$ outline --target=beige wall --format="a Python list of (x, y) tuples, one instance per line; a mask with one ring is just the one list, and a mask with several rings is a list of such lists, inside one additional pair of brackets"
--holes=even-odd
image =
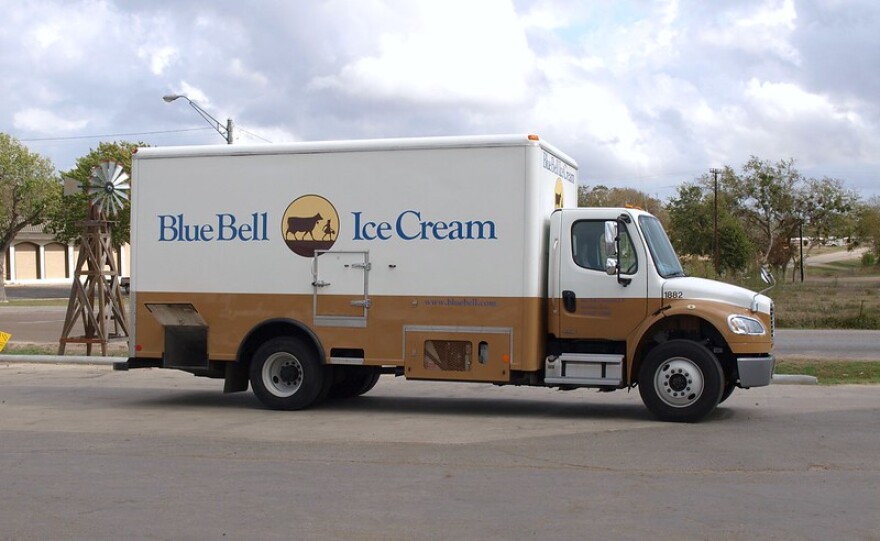
[(24, 242), (15, 245), (15, 274), (16, 280), (33, 280), (40, 278), (39, 273), (39, 249), (37, 245), (29, 242)]
[[(55, 281), (71, 279), (76, 269), (79, 252), (78, 248), (65, 246), (64, 244), (50, 240), (40, 240), (34, 241), (27, 239), (14, 242), (11, 250), (4, 254), (5, 261), (4, 274), (5, 280), (15, 283), (24, 282), (31, 282), (43, 280)], [(121, 276), (130, 276), (130, 265), (131, 253), (129, 245), (125, 245), (116, 255), (117, 269)], [(14, 258), (9, 254), (14, 250)], [(14, 270), (11, 263), (14, 259)]]
[(44, 246), (45, 254), (45, 274), (44, 278), (49, 279), (62, 279), (68, 277), (68, 270), (66, 246), (60, 243), (51, 243)]

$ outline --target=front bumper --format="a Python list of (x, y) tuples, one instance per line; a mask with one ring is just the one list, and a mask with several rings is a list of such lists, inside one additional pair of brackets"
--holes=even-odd
[(765, 386), (770, 384), (775, 367), (775, 358), (771, 355), (761, 357), (742, 357), (737, 359), (737, 369), (739, 376), (739, 381), (738, 386), (742, 388)]

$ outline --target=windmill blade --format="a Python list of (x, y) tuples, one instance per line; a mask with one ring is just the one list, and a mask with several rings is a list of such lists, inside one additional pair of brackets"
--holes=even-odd
[(103, 210), (103, 205), (104, 199), (101, 194), (95, 194), (90, 197), (90, 202), (93, 208), (97, 209), (99, 213)]
[(74, 195), (79, 192), (82, 188), (77, 179), (70, 177), (64, 177), (63, 191), (63, 195), (66, 196)]
[(111, 203), (111, 214), (115, 214), (124, 207), (125, 202), (127, 198), (123, 196), (123, 194), (117, 191), (108, 199)]
[(111, 164), (108, 168), (108, 173), (106, 179), (107, 181), (117, 185), (124, 182), (128, 179), (128, 174), (124, 170), (122, 164), (115, 162), (111, 162)]

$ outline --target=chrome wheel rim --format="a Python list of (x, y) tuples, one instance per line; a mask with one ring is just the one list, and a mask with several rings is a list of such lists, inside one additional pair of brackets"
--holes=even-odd
[(672, 407), (679, 408), (687, 407), (695, 403), (702, 396), (704, 389), (704, 379), (703, 374), (699, 367), (691, 360), (683, 357), (675, 357), (667, 360), (660, 365), (655, 373), (654, 382), (654, 387), (657, 394), (664, 403)]
[(295, 394), (301, 386), (303, 381), (303, 373), (302, 366), (298, 359), (289, 353), (283, 352), (279, 352), (271, 354), (263, 365), (262, 374), (263, 383), (267, 390), (277, 397), (289, 397)]

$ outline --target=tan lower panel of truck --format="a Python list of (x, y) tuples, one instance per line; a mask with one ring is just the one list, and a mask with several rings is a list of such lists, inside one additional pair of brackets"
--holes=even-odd
[[(164, 349), (164, 328), (145, 305), (191, 303), (208, 325), (208, 358), (219, 361), (235, 360), (240, 346), (250, 331), (270, 319), (290, 319), (306, 325), (318, 336), (328, 357), (333, 349), (364, 350), (363, 364), (406, 366), (407, 376), (415, 378), (508, 381), (510, 370), (534, 371), (539, 369), (544, 359), (543, 345), (546, 334), (546, 301), (534, 298), (426, 297), (371, 297), (368, 309), (349, 309), (351, 298), (322, 298), (318, 308), (324, 315), (319, 314), (319, 324), (315, 324), (313, 295), (285, 295), (136, 292), (135, 297), (137, 304), (135, 333), (136, 357), (161, 359)], [(458, 369), (457, 358), (468, 356), (467, 370)], [(332, 319), (333, 315), (345, 316), (335, 327)], [(364, 322), (358, 322), (356, 316), (366, 312)], [(468, 342), (469, 352), (461, 342)]]

